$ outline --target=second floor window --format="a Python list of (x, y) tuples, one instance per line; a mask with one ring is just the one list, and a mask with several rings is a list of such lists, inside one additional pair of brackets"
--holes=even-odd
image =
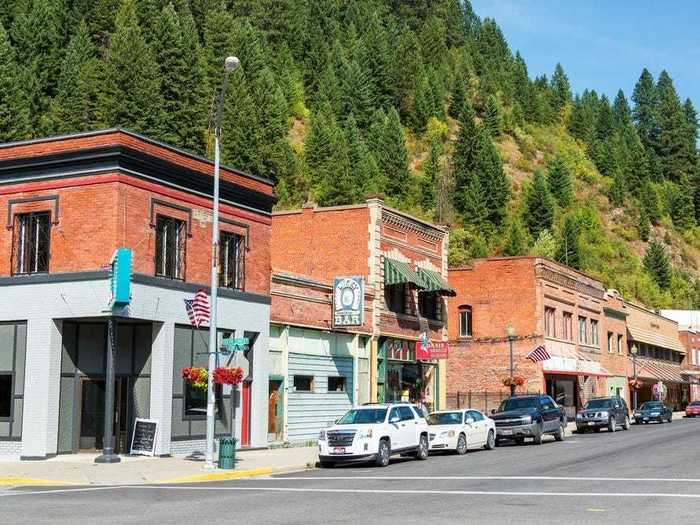
[(472, 310), (471, 306), (461, 306), (459, 309), (459, 333), (460, 337), (470, 337), (473, 335), (472, 326)]
[(430, 292), (421, 292), (418, 294), (419, 298), (419, 306), (421, 315), (426, 318), (433, 320), (439, 320), (440, 318), (438, 305), (441, 297), (438, 294)]
[(220, 266), (219, 281), (219, 286), (239, 290), (244, 290), (245, 260), (245, 238), (240, 235), (228, 232), (221, 232), (220, 239), (219, 262)]
[(397, 313), (405, 314), (406, 305), (405, 288), (405, 284), (397, 284), (385, 286), (385, 299), (388, 310)]
[(15, 274), (22, 274), (45, 273), (49, 271), (50, 238), (50, 212), (35, 212), (15, 215), (13, 251), (13, 270)]
[(578, 340), (579, 344), (587, 344), (588, 342), (586, 322), (586, 317), (578, 317), (578, 323), (579, 329)]
[(614, 343), (614, 339), (615, 335), (611, 332), (608, 332), (607, 339), (607, 349), (608, 353), (613, 353)]
[(563, 312), (563, 336), (565, 340), (571, 341), (573, 340), (572, 319), (572, 314), (568, 312)]
[(618, 334), (617, 339), (617, 351), (619, 355), (622, 355), (624, 350), (624, 345), (623, 336)]
[(591, 344), (597, 346), (599, 345), (598, 324), (598, 321), (593, 319), (592, 318), (590, 322), (591, 330)]
[(185, 254), (186, 222), (177, 219), (165, 216), (158, 216), (156, 220), (156, 232), (155, 275), (161, 277), (165, 277), (173, 279), (184, 279), (185, 267)]
[(555, 322), (555, 308), (545, 307), (545, 332), (546, 336), (551, 337), (556, 337)]

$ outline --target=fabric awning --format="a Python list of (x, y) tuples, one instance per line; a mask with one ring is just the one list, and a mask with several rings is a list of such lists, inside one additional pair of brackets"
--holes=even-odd
[(440, 274), (434, 271), (421, 268), (418, 268), (418, 273), (426, 285), (425, 291), (441, 293), (452, 297), (456, 296), (456, 291), (444, 280)]
[[(668, 363), (650, 358), (642, 357), (636, 357), (636, 367), (637, 377), (641, 379), (650, 379), (656, 381), (660, 381), (668, 383), (688, 383), (688, 381), (682, 377), (683, 372), (679, 364)], [(633, 361), (630, 356), (629, 377), (634, 377)]]
[(420, 289), (425, 289), (427, 285), (416, 271), (411, 268), (409, 264), (394, 260), (389, 258), (384, 258), (384, 285), (409, 284)]
[(673, 337), (659, 332), (648, 330), (630, 325), (628, 323), (627, 327), (629, 334), (629, 338), (635, 341), (652, 345), (662, 348), (669, 349), (681, 353), (686, 354), (686, 350), (681, 342), (677, 337)]

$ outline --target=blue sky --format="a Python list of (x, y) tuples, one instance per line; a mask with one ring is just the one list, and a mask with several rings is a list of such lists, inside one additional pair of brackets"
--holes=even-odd
[(533, 0), (472, 0), (474, 11), (482, 18), (487, 17), (494, 18), (501, 28), (513, 52), (519, 49), (525, 60), (531, 77), (544, 73), (550, 76), (557, 62), (561, 62), (576, 94), (588, 88), (608, 95), (611, 101), (620, 87), (629, 99), (643, 67), (647, 67), (656, 79), (663, 68), (668, 71), (682, 100), (689, 96), (697, 108), (700, 104), (700, 41), (698, 30), (700, 26), (700, 1), (688, 0), (675, 0), (671, 2), (644, 0), (581, 0), (577, 1)]

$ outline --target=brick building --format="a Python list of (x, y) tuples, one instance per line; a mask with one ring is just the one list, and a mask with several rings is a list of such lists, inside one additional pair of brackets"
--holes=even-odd
[[(132, 133), (118, 129), (0, 145), (0, 215), (5, 223), (0, 230), (0, 426), (0, 453), (33, 458), (102, 448), (103, 436), (106, 355), (110, 346), (115, 351), (115, 443), (117, 451), (126, 451), (134, 417), (158, 420), (156, 454), (188, 452), (204, 447), (206, 396), (184, 384), (179, 374), (182, 367), (206, 364), (207, 329), (193, 329), (183, 304), (198, 288), (208, 288), (210, 274), (213, 167), (209, 161)], [(221, 172), (221, 231), (219, 308), (220, 337), (250, 337), (251, 346), (239, 360), (247, 375), (237, 403), (236, 431), (243, 445), (259, 446), (266, 443), (267, 405), (267, 359), (269, 311), (271, 212), (274, 201), (271, 181), (224, 167)], [(111, 308), (110, 262), (117, 248), (128, 248), (133, 256), (129, 304)], [(217, 390), (218, 432), (229, 431), (230, 395)]]
[[(299, 441), (314, 439), (318, 430), (341, 415), (349, 407), (369, 401), (421, 400), (430, 409), (444, 406), (445, 362), (417, 353), (417, 343), (425, 332), (430, 342), (446, 341), (446, 306), (444, 296), (452, 293), (444, 278), (446, 274), (448, 233), (444, 228), (422, 221), (386, 206), (380, 198), (373, 198), (359, 205), (322, 208), (309, 205), (300, 210), (273, 213), (271, 310), (269, 439)], [(357, 277), (363, 281), (364, 316), (352, 325), (337, 326), (334, 322), (334, 278)]]
[[(514, 376), (523, 377), (524, 383), (518, 391), (546, 392), (566, 408), (569, 418), (590, 397), (618, 393), (627, 397), (626, 362), (625, 312), (620, 300), (614, 292), (606, 292), (601, 283), (575, 270), (550, 260), (536, 257), (476, 259), (470, 267), (449, 269), (449, 282), (458, 295), (450, 301), (449, 322), (450, 353), (447, 382), (451, 403), (466, 399), (486, 410), (494, 407), (509, 392), (502, 382), (510, 376), (510, 357), (509, 344), (513, 344)], [(535, 364), (525, 357), (537, 346), (544, 346), (552, 358)]]
[(681, 363), (681, 369), (682, 375), (689, 381), (689, 401), (700, 401), (700, 311), (696, 310), (662, 310), (660, 314), (677, 322), (679, 330), (679, 338), (685, 349), (686, 353)]

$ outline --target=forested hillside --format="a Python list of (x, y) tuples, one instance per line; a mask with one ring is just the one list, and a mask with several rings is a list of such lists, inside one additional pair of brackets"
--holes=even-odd
[(442, 0), (4, 0), (0, 5), (0, 138), (2, 142), (120, 125), (203, 155), (211, 151), (211, 109), (226, 54), (237, 54), (243, 66), (232, 75), (223, 128), (223, 155), (226, 163), (276, 180), (280, 208), (298, 206), (309, 200), (325, 205), (359, 202), (368, 194), (384, 194), (391, 205), (452, 226), (450, 262), (463, 265), (476, 256), (531, 254), (547, 255), (601, 278), (606, 285), (653, 306), (700, 307), (699, 180), (696, 113), (690, 100), (681, 101), (669, 74), (642, 72), (632, 95), (619, 92), (611, 99), (590, 89), (573, 96), (564, 68), (557, 66), (550, 76), (530, 77), (524, 58), (510, 49), (495, 20), (480, 19), (467, 2)]

